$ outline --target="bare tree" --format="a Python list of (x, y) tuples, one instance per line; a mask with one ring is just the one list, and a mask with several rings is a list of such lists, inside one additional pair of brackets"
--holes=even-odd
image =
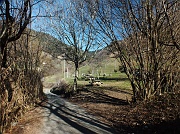
[(31, 4), (31, 0), (22, 1), (18, 0), (14, 1), (5, 0), (5, 1), (1, 6), (0, 16), (1, 18), (1, 27), (0, 36), (1, 52), (2, 60), (1, 67), (6, 67), (7, 57), (7, 44), (20, 38), (21, 35), (27, 26), (30, 22), (31, 18), (31, 11), (32, 7)]
[[(131, 83), (134, 95), (134, 101), (138, 99), (142, 100), (147, 99), (155, 95), (159, 95), (165, 92), (173, 91), (177, 88), (179, 84), (178, 79), (180, 71), (178, 68), (179, 64), (179, 52), (180, 48), (179, 41), (179, 34), (180, 22), (178, 17), (179, 13), (178, 7), (180, 2), (176, 0), (159, 0), (155, 1), (145, 0), (138, 1), (124, 0), (121, 1), (117, 0), (103, 0), (97, 2), (96, 23), (100, 28), (98, 30), (100, 31), (102, 38), (108, 45), (110, 40), (111, 41), (110, 47), (112, 52), (115, 52), (120, 60)], [(107, 37), (109, 40), (106, 40)]]
[[(29, 23), (31, 22), (32, 6), (40, 2), (41, 0), (37, 1), (29, 0), (5, 0), (0, 3), (0, 49), (1, 53), (0, 58), (0, 100), (1, 100), (0, 105), (0, 133), (3, 133), (4, 130), (11, 125), (11, 123), (17, 119), (24, 111), (27, 105), (31, 105), (35, 103), (39, 99), (41, 99), (43, 95), (42, 90), (42, 86), (41, 79), (40, 75), (38, 71), (40, 52), (40, 48), (39, 41), (33, 39), (30, 35), (31, 30), (27, 28)], [(8, 114), (11, 113), (11, 115)]]
[(95, 29), (94, 31), (92, 24), (91, 26), (91, 21), (93, 21), (88, 13), (83, 1), (75, 1), (71, 0), (67, 2), (69, 3), (64, 4), (63, 7), (58, 7), (59, 11), (55, 12), (57, 13), (57, 18), (56, 18), (51, 21), (51, 27), (55, 34), (62, 43), (67, 44), (67, 45), (64, 49), (64, 58), (65, 60), (73, 62), (75, 70), (74, 73), (74, 91), (78, 90), (77, 89), (77, 81), (78, 77), (79, 65), (83, 63), (86, 59), (87, 53), (93, 47), (97, 46), (96, 42), (95, 41), (96, 36)]

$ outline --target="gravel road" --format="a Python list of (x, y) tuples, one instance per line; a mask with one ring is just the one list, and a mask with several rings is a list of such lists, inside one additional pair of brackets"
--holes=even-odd
[(83, 109), (69, 102), (50, 92), (50, 89), (45, 88), (44, 91), (48, 98), (48, 100), (47, 104), (42, 106), (43, 107), (42, 120), (42, 125), (37, 125), (40, 127), (33, 133), (42, 134), (113, 134), (116, 132), (115, 131), (105, 124), (103, 123), (95, 117), (91, 115), (90, 115)]

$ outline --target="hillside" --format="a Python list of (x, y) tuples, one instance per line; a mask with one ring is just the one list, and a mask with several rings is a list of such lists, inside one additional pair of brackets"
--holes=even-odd
[[(71, 78), (73, 75), (74, 70), (74, 66), (72, 62), (62, 60), (62, 58), (58, 59), (58, 57), (61, 57), (64, 52), (66, 45), (67, 44), (64, 44), (56, 38), (46, 33), (34, 31), (32, 29), (32, 35), (37, 37), (40, 43), (41, 48), (42, 46), (42, 51), (40, 59), (41, 60), (40, 67), (43, 70), (44, 76), (49, 76), (53, 75), (53, 79), (52, 80), (50, 80), (55, 82), (63, 78)], [(114, 58), (112, 56), (108, 50), (107, 46), (106, 48), (101, 49), (96, 51), (92, 51), (88, 52), (87, 56), (87, 60), (82, 64), (81, 63), (80, 67), (79, 77), (81, 77), (81, 74), (86, 74), (90, 73), (94, 75), (96, 77), (98, 72), (100, 76), (101, 75), (106, 74), (110, 75), (114, 73), (115, 73), (114, 70), (118, 70), (119, 66), (119, 65), (118, 61)]]
[(41, 45), (44, 52), (48, 53), (54, 57), (56, 57), (63, 54), (65, 52), (63, 52), (66, 46), (67, 45), (63, 43), (56, 38), (47, 33), (40, 32), (34, 31), (37, 36), (38, 40), (39, 38), (40, 44)]

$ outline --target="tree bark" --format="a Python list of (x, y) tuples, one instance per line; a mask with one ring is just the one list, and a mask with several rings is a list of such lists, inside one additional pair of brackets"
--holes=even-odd
[(79, 68), (78, 63), (75, 63), (75, 72), (74, 81), (74, 85), (73, 92), (76, 92), (77, 90), (77, 84), (78, 74), (78, 70)]
[(6, 68), (7, 66), (7, 44), (3, 42), (1, 42), (1, 51), (2, 61), (1, 66), (2, 68)]

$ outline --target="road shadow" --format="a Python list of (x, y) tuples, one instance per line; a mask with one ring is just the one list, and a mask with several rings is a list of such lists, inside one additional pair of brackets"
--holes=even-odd
[[(47, 116), (46, 114), (47, 122), (52, 121), (52, 115), (57, 117), (56, 118), (54, 121), (56, 120), (56, 124), (60, 125), (63, 124), (67, 124), (66, 126), (67, 132), (70, 127), (74, 128), (76, 130), (80, 133), (89, 134), (97, 134), (101, 133), (106, 134), (113, 134), (117, 133), (116, 131), (106, 124), (105, 124), (101, 122), (93, 116), (87, 113), (82, 109), (81, 109), (76, 105), (70, 103), (56, 95), (49, 93), (51, 94), (47, 94), (48, 101), (46, 103), (40, 104), (38, 104), (42, 107), (47, 109), (49, 114)], [(62, 131), (66, 132), (66, 130), (64, 130)], [(65, 128), (66, 127), (62, 128), (65, 129)], [(61, 127), (59, 128), (62, 129)], [(57, 119), (58, 117), (58, 121)], [(54, 131), (53, 129), (52, 131)]]

